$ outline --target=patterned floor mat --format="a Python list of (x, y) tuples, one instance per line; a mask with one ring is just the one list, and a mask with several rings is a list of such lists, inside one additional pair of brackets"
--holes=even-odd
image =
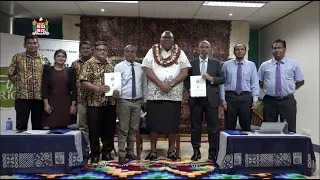
[(92, 166), (87, 166), (81, 173), (77, 174), (58, 174), (52, 175), (40, 174), (32, 175), (16, 174), (10, 177), (13, 179), (53, 179), (51, 178), (60, 179), (115, 179), (119, 178), (138, 179), (184, 179), (188, 178), (207, 179), (308, 179), (304, 176), (299, 174), (272, 174), (268, 173), (252, 174), (241, 174), (231, 175), (214, 173), (214, 164), (211, 162), (203, 161), (193, 162), (188, 159), (184, 159), (179, 162), (173, 162), (165, 159), (161, 159), (157, 161), (152, 161), (136, 160), (128, 162), (125, 166), (119, 166), (116, 161), (101, 161), (98, 165)]

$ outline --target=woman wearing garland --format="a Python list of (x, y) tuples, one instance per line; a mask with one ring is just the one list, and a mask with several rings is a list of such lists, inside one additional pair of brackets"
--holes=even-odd
[(180, 158), (176, 153), (175, 147), (176, 135), (179, 131), (180, 118), (181, 114), (181, 103), (183, 99), (183, 82), (188, 75), (188, 71), (191, 66), (185, 53), (179, 48), (177, 44), (174, 44), (174, 39), (173, 35), (170, 31), (166, 31), (161, 34), (160, 44), (155, 44), (148, 52), (143, 60), (142, 65), (148, 79), (147, 112), (147, 128), (150, 135), (151, 151), (145, 159), (153, 160), (157, 158), (156, 147), (158, 134), (168, 134), (169, 142), (169, 149), (167, 153), (167, 157), (173, 160), (179, 160)]

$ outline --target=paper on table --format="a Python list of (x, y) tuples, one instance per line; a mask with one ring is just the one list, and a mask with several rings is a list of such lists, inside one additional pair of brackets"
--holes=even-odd
[(190, 76), (190, 96), (193, 97), (206, 97), (206, 82), (202, 77), (201, 75), (197, 76)]
[(113, 73), (104, 73), (104, 81), (106, 86), (107, 84), (110, 88), (110, 92), (109, 90), (106, 94), (105, 92), (105, 96), (112, 96), (114, 90), (118, 90), (119, 91), (119, 95), (121, 95), (121, 86), (122, 88), (121, 79), (121, 74), (120, 72), (117, 72)]
[(49, 132), (49, 130), (26, 130), (28, 131), (24, 131), (24, 133), (31, 134), (48, 134)]

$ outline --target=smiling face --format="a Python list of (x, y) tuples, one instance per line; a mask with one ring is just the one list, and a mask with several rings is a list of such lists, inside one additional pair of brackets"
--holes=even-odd
[(66, 61), (66, 55), (64, 53), (60, 52), (59, 52), (55, 55), (54, 59), (55, 63), (59, 65), (64, 65)]

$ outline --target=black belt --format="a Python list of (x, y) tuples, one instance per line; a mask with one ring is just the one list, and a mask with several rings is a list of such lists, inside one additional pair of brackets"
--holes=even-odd
[(246, 94), (250, 94), (252, 92), (247, 91), (243, 91), (238, 94), (237, 92), (233, 91), (224, 91), (227, 93), (234, 93), (239, 96)]
[(295, 97), (291, 94), (286, 96), (280, 97), (281, 96), (276, 96), (264, 95), (266, 96), (273, 99), (278, 100), (284, 100), (289, 99)]
[(131, 99), (124, 99), (124, 100), (132, 102), (142, 100), (142, 96), (141, 98)]

